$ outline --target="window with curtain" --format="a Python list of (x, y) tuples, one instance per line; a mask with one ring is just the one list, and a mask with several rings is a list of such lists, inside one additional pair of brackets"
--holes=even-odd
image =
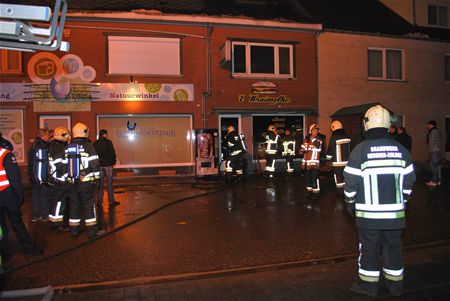
[(393, 80), (404, 80), (403, 71), (403, 50), (394, 49), (374, 48), (368, 48), (368, 79)]
[(232, 44), (232, 68), (233, 76), (244, 77), (256, 77), (279, 78), (293, 78), (294, 74), (293, 55), (293, 45), (289, 44), (275, 44), (248, 42), (234, 41)]
[(448, 22), (447, 18), (448, 14), (447, 7), (444, 6), (428, 5), (428, 24), (431, 25), (436, 26), (447, 27), (448, 26)]
[(127, 75), (160, 75), (177, 76), (181, 75), (181, 61), (180, 38), (151, 37), (131, 36), (108, 36), (108, 74)]

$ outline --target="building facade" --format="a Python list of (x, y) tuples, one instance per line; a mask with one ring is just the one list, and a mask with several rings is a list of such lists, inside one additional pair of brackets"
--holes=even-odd
[[(217, 166), (222, 130), (232, 124), (247, 137), (250, 158), (256, 158), (260, 140), (268, 125), (274, 123), (279, 127), (302, 128), (317, 116), (317, 33), (322, 29), (320, 24), (295, 20), (263, 19), (231, 16), (227, 17), (205, 16), (149, 11), (108, 12), (93, 10), (79, 12), (71, 10), (68, 15), (64, 31), (64, 39), (70, 43), (70, 52), (52, 52), (20, 53), (2, 50), (4, 66), (1, 79), (2, 129), (5, 137), (13, 141), (19, 162), (26, 164), (26, 151), (33, 141), (36, 128), (53, 129), (60, 124), (69, 127), (80, 121), (90, 128), (90, 139), (94, 140), (100, 129), (107, 129), (116, 149), (118, 160), (116, 167), (154, 174), (177, 173), (194, 173), (197, 156)], [(209, 137), (196, 135), (195, 129), (214, 129)]]

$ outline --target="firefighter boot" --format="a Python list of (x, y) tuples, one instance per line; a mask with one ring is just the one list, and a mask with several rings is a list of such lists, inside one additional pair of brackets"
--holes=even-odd
[(378, 294), (378, 284), (377, 282), (373, 283), (365, 282), (360, 280), (354, 283), (353, 283), (351, 287), (350, 288), (351, 291), (355, 293), (364, 295), (368, 296), (372, 298), (376, 298)]
[(394, 281), (387, 279), (384, 280), (385, 285), (389, 292), (392, 296), (401, 296), (402, 289), (403, 285), (402, 286), (402, 281)]

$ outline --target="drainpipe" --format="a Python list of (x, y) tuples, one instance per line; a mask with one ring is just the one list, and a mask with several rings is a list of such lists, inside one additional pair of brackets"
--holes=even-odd
[(413, 12), (413, 25), (415, 26), (417, 25), (416, 20), (416, 0), (412, 0), (413, 9), (412, 14)]
[(210, 23), (207, 28), (206, 45), (206, 89), (207, 90), (202, 93), (202, 123), (204, 130), (206, 127), (206, 119), (207, 121), (206, 112), (206, 104), (207, 98), (209, 98), (212, 92), (211, 83), (211, 37), (213, 29), (212, 24)]
[(317, 109), (317, 116), (319, 116), (319, 75), (318, 48), (318, 38), (321, 33), (320, 31), (319, 31), (314, 34), (314, 38), (315, 58), (315, 105)]

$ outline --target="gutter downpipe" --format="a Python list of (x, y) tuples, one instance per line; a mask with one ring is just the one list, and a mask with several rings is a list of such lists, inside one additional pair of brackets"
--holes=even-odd
[(211, 83), (211, 37), (213, 29), (213, 27), (211, 23), (209, 23), (207, 28), (206, 45), (206, 89), (207, 90), (202, 93), (202, 128), (205, 129), (206, 127), (206, 119), (207, 121), (206, 112), (206, 103), (207, 99), (211, 96), (212, 92)]
[[(314, 35), (315, 59), (315, 96), (316, 114), (317, 118), (319, 115), (319, 75), (318, 48), (318, 40), (319, 36), (321, 33), (321, 31), (317, 31)], [(318, 122), (318, 120), (315, 121)]]
[(413, 10), (413, 25), (415, 26), (417, 25), (416, 18), (416, 0), (412, 0)]

